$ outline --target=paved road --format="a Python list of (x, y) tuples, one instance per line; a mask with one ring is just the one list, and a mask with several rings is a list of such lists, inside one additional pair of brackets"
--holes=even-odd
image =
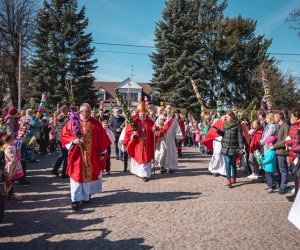
[(184, 152), (184, 158), (180, 159), (180, 169), (175, 174), (163, 174), (157, 173), (154, 179), (147, 183), (129, 173), (122, 173), (123, 166), (121, 161), (112, 160), (112, 175), (108, 178), (104, 173), (103, 193), (93, 196), (93, 202), (75, 214), (70, 208), (70, 197), (68, 180), (57, 178), (49, 174), (55, 157), (42, 158), (39, 163), (31, 165), (28, 175), (32, 185), (28, 186), (16, 186), (15, 191), (23, 197), (22, 201), (8, 204), (3, 224), (0, 227), (0, 249), (115, 249), (300, 249), (300, 232), (293, 225), (288, 222), (287, 217), (291, 205), (284, 196), (276, 194), (268, 194), (263, 190), (264, 184), (250, 181), (246, 178), (239, 178), (235, 187), (231, 189), (225, 188), (225, 179), (221, 177), (213, 177), (207, 172), (208, 158), (200, 157), (194, 149), (186, 148)]

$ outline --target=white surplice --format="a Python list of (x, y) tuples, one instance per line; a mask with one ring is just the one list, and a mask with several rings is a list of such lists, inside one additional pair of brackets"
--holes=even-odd
[[(179, 140), (183, 139), (183, 135), (182, 134), (181, 129), (176, 118), (174, 118), (171, 125), (166, 133), (157, 143), (155, 153), (155, 159), (158, 163), (158, 167), (163, 167), (169, 169), (177, 169), (178, 167), (178, 162), (177, 151), (175, 141), (175, 139)], [(160, 119), (165, 117), (161, 114), (156, 121), (156, 126), (160, 126)], [(174, 116), (170, 115), (166, 118), (165, 124)]]
[(89, 199), (89, 195), (95, 194), (96, 193), (100, 193), (102, 190), (102, 172), (101, 172), (98, 178), (99, 179), (94, 181), (83, 183), (79, 183), (75, 182), (72, 178), (70, 178), (71, 196), (71, 198), (72, 202), (79, 201), (88, 201)]
[(150, 178), (151, 174), (151, 161), (147, 163), (143, 164), (141, 164), (137, 162), (132, 158), (130, 160), (130, 172), (135, 175), (141, 177), (145, 177)]
[[(75, 181), (70, 177), (70, 181), (71, 197), (72, 202), (84, 201), (88, 201), (89, 200), (89, 196), (96, 193), (100, 193), (102, 190), (102, 173), (101, 171), (98, 180), (97, 180), (84, 183), (79, 183)], [(65, 146), (69, 150), (74, 146), (72, 142), (71, 142)], [(106, 150), (102, 153), (104, 153), (108, 150)]]
[(300, 230), (300, 191), (298, 192), (293, 204), (289, 213), (288, 220), (292, 223)]
[(208, 169), (212, 174), (216, 174), (215, 173), (226, 176), (225, 161), (224, 157), (221, 153), (222, 145), (221, 146), (222, 137), (220, 136), (216, 138), (215, 138), (213, 142), (213, 155), (209, 164)]

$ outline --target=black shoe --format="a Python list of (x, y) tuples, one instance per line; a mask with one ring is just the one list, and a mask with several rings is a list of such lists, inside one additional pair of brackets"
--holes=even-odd
[(53, 170), (52, 169), (51, 173), (56, 176), (58, 177), (59, 175), (57, 171)]
[(79, 210), (80, 206), (80, 203), (78, 202), (72, 202), (72, 207), (71, 205), (72, 210), (76, 211)]
[(116, 157), (116, 160), (119, 160), (119, 157)]
[(64, 179), (69, 178), (69, 176), (65, 174), (61, 174), (61, 178)]
[(146, 177), (142, 177), (142, 179), (144, 182), (148, 182), (149, 180), (150, 179)]
[(166, 173), (167, 171), (167, 169), (166, 169), (162, 167), (161, 169), (160, 167), (160, 172), (162, 173)]
[(290, 202), (294, 202), (296, 195), (291, 195), (293, 196), (287, 196), (286, 199)]
[(21, 179), (23, 180), (19, 180), (18, 184), (23, 185), (30, 185), (31, 183), (31, 182), (25, 179)]
[(168, 173), (170, 174), (174, 173), (174, 170), (172, 169), (168, 169)]
[(86, 204), (92, 203), (91, 202), (91, 195), (89, 195), (89, 200), (83, 202)]
[(278, 194), (282, 195), (285, 194), (286, 194), (286, 190), (281, 188), (280, 188), (278, 192)]
[(217, 173), (213, 173), (214, 178), (215, 177), (218, 177), (220, 175)]
[(123, 172), (127, 172), (127, 168), (124, 168)]
[(111, 175), (110, 171), (106, 171), (107, 176), (108, 175)]

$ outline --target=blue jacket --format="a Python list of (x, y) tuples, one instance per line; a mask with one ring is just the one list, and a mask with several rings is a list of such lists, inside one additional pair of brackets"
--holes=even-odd
[(275, 150), (271, 150), (267, 149), (265, 152), (263, 159), (262, 157), (262, 162), (263, 168), (266, 172), (273, 173), (277, 172), (276, 171), (276, 167), (277, 163), (276, 157)]

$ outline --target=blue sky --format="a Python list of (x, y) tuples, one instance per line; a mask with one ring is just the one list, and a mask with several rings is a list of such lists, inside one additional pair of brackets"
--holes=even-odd
[[(165, 5), (165, 0), (78, 0), (79, 6), (86, 5), (86, 15), (89, 19), (89, 23), (88, 32), (92, 32), (94, 42), (106, 43), (133, 44), (153, 46), (154, 32), (156, 23), (161, 19), (161, 15)], [(284, 23), (288, 15), (294, 8), (300, 8), (300, 0), (228, 0), (228, 6), (225, 11), (225, 15), (231, 17), (235, 17), (240, 14), (244, 17), (253, 19), (257, 21), (256, 35), (265, 34), (265, 38), (272, 38), (273, 42), (269, 49), (269, 53), (287, 53), (300, 54), (300, 39), (297, 35), (297, 31), (289, 29), (292, 23)], [(98, 58), (98, 68), (94, 75), (97, 81), (122, 81), (133, 74), (133, 79), (139, 82), (150, 82), (153, 73), (150, 58), (146, 55), (151, 53), (154, 49), (125, 47), (104, 45), (95, 45), (96, 49), (95, 58)], [(300, 78), (300, 56), (282, 56), (274, 55), (276, 59), (280, 60), (279, 67), (284, 72), (288, 72), (295, 76)], [(136, 53), (141, 54), (127, 54), (121, 52)]]

